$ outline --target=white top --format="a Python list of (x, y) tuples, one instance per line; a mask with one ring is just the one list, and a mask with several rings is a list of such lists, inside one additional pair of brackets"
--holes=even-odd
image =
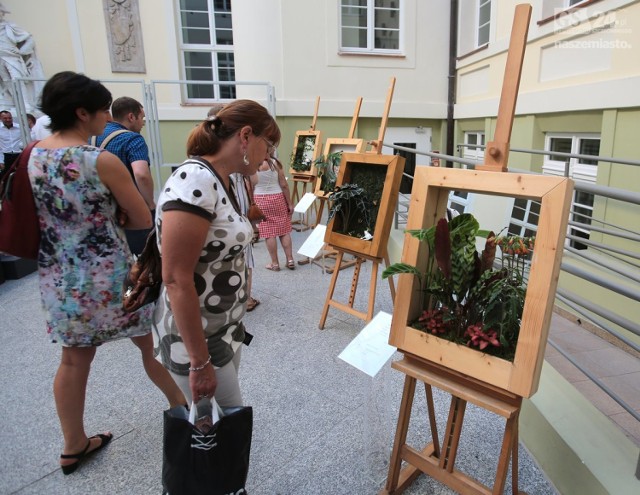
[(40, 140), (44, 139), (52, 134), (50, 130), (45, 126), (48, 126), (51, 121), (49, 115), (43, 115), (37, 119), (36, 122), (31, 131), (33, 140)]
[[(4, 125), (0, 123), (0, 152), (5, 153), (18, 153), (22, 151), (23, 145), (21, 133), (18, 124), (13, 124), (12, 128), (8, 128)], [(4, 164), (4, 156), (0, 159)]]
[(266, 171), (258, 171), (258, 181), (254, 188), (254, 195), (265, 195), (280, 194), (283, 192), (279, 182), (279, 175), (277, 170), (268, 170)]

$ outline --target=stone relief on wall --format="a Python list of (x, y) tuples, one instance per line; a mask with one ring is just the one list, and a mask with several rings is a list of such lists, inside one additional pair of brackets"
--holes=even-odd
[[(11, 13), (0, 2), (0, 105), (4, 108), (15, 107), (16, 103), (13, 85), (9, 82), (19, 78), (27, 78), (44, 79), (44, 74), (41, 63), (36, 55), (35, 43), (31, 34), (13, 23), (6, 20), (5, 15)], [(38, 96), (45, 81), (22, 82), (22, 91), (27, 111), (32, 111), (36, 106)]]
[(125, 72), (142, 73), (146, 72), (138, 0), (103, 0), (103, 5), (108, 36), (111, 67), (113, 72)]

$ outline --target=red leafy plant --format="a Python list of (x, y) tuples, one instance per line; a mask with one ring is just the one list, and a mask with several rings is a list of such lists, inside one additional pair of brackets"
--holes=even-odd
[[(428, 245), (428, 258), (425, 272), (421, 273), (416, 267), (405, 263), (397, 263), (390, 266), (382, 273), (383, 278), (396, 274), (407, 273), (415, 275), (420, 281), (420, 289), (423, 294), (421, 316), (410, 326), (442, 338), (512, 361), (517, 343), (526, 293), (525, 275), (535, 239), (515, 236), (497, 237), (493, 232), (480, 229), (477, 220), (470, 214), (462, 214), (449, 221), (443, 218), (431, 229), (411, 230), (406, 231)], [(480, 254), (476, 248), (476, 237), (486, 238), (484, 248)], [(501, 257), (495, 258), (498, 246), (502, 253)]]

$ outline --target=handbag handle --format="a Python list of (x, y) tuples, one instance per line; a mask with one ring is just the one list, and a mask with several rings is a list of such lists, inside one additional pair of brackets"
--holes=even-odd
[(243, 176), (245, 187), (249, 201), (250, 205), (251, 205), (255, 204), (253, 187), (250, 177), (243, 175)]
[(206, 414), (211, 414), (212, 424), (215, 424), (224, 415), (222, 410), (219, 405), (215, 399), (215, 397), (211, 397), (210, 399), (203, 399), (197, 403), (192, 400), (191, 405), (189, 412), (189, 422), (194, 425), (197, 418), (201, 416), (198, 412), (198, 404), (205, 405), (210, 406), (211, 410), (210, 413), (208, 410)]

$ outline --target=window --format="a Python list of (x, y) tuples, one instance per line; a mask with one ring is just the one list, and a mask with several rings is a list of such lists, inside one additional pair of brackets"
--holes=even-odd
[(476, 148), (475, 145), (485, 145), (485, 136), (484, 132), (474, 131), (464, 132), (464, 145), (474, 145), (472, 146), (463, 146), (463, 158), (468, 159), (475, 160), (482, 162), (484, 158), (484, 148)]
[[(590, 235), (589, 225), (592, 221), (594, 202), (594, 195), (583, 191), (574, 191), (570, 213), (567, 245), (580, 250), (589, 248), (579, 239), (589, 239)], [(553, 154), (546, 156), (543, 166), (543, 174), (565, 176), (584, 181), (595, 183), (597, 174), (597, 160), (586, 158), (571, 158)], [(592, 135), (576, 135), (555, 133), (546, 135), (545, 150), (560, 153), (577, 154), (599, 156), (600, 136)], [(540, 203), (528, 200), (516, 199), (514, 205), (508, 234), (524, 236), (531, 236), (536, 231), (539, 217)]]
[(491, 13), (491, 0), (478, 0), (477, 31), (477, 47), (483, 46), (489, 43)]
[(388, 53), (400, 53), (402, 44), (401, 17), (403, 0), (341, 0), (341, 8), (340, 17), (341, 21), (340, 38), (340, 44), (341, 50), (346, 52), (383, 54)]
[[(399, 155), (405, 158), (404, 174), (402, 177), (400, 187), (400, 193), (405, 194), (411, 194), (413, 183), (413, 178), (415, 174), (416, 162), (416, 154), (402, 150), (394, 150), (394, 155)], [(394, 142), (393, 144), (397, 146), (408, 148), (415, 150), (418, 143), (412, 142), (398, 143)]]
[(530, 237), (535, 235), (539, 219), (540, 207), (540, 203), (537, 201), (515, 198), (511, 219), (508, 230), (508, 235), (515, 235), (525, 237)]
[[(558, 155), (548, 155), (543, 165), (544, 174), (561, 175), (588, 182), (595, 183), (597, 175), (597, 160), (585, 158), (571, 158)], [(590, 231), (588, 227), (591, 223), (594, 201), (594, 194), (579, 191), (575, 191), (572, 199), (570, 222), (581, 224), (580, 226), (570, 225), (568, 234), (574, 238), (570, 238), (568, 244), (575, 249), (587, 249), (587, 245), (575, 238), (589, 239)], [(546, 138), (545, 150), (556, 151), (560, 153), (568, 153), (599, 156), (600, 137), (596, 135), (549, 134)]]
[(223, 85), (211, 84), (211, 80), (222, 82), (235, 80), (235, 68), (233, 46), (233, 36), (231, 18), (231, 0), (179, 0), (180, 47), (185, 79), (195, 81), (206, 81), (206, 84), (188, 84), (186, 91), (187, 101), (204, 100), (234, 99), (236, 95), (236, 88), (232, 85)]

